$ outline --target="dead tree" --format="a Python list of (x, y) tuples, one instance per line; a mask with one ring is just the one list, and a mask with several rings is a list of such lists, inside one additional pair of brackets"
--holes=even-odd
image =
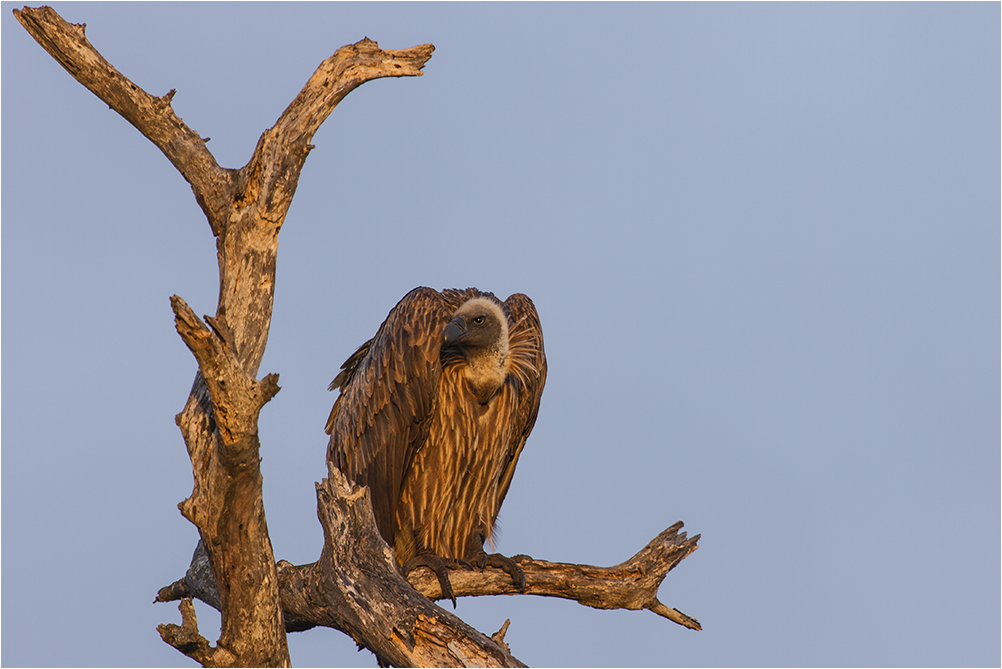
[[(180, 297), (171, 297), (177, 331), (198, 362), (198, 370), (186, 404), (176, 418), (191, 459), (195, 483), (192, 495), (178, 505), (183, 515), (199, 529), (200, 541), (185, 577), (159, 591), (157, 601), (181, 600), (182, 624), (159, 625), (162, 639), (205, 666), (289, 666), (286, 633), (322, 626), (339, 629), (375, 653), (381, 662), (401, 666), (522, 666), (503, 642), (504, 628), (488, 638), (431, 601), (441, 596), (437, 579), (426, 569), (415, 570), (406, 581), (398, 572), (391, 551), (377, 531), (367, 490), (351, 485), (334, 467), (317, 487), (318, 513), (324, 535), (324, 547), (316, 563), (298, 566), (274, 559), (263, 508), (257, 421), (260, 410), (279, 390), (275, 373), (257, 378), (270, 327), (277, 262), (277, 240), (317, 128), (346, 95), (369, 79), (420, 75), (434, 48), (431, 44), (391, 52), (366, 39), (339, 49), (317, 69), (274, 126), (262, 133), (249, 164), (237, 170), (219, 167), (202, 137), (178, 119), (171, 106), (173, 90), (159, 97), (148, 94), (109, 64), (86, 39), (83, 26), (68, 23), (49, 7), (13, 10), (20, 23), (69, 73), (154, 142), (189, 183), (216, 239), (220, 280), (219, 301), (215, 315), (200, 320)], [(609, 568), (553, 563), (516, 555), (526, 575), (525, 593), (566, 598), (597, 608), (648, 609), (686, 627), (699, 630), (699, 623), (656, 599), (659, 585), (670, 570), (697, 548), (698, 536), (687, 539), (680, 522), (669, 527), (629, 560)], [(507, 573), (490, 569), (453, 573), (455, 595), (517, 594)], [(200, 635), (190, 598), (200, 598), (221, 611), (221, 634), (215, 646)]]

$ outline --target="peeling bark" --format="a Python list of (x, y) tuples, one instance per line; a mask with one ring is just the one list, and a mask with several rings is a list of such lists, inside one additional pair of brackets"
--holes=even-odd
[[(279, 571), (281, 598), (289, 633), (323, 625), (344, 631), (358, 640), (358, 634), (344, 622), (356, 614), (343, 610), (356, 605), (340, 594), (348, 588), (365, 595), (360, 597), (368, 607), (384, 598), (387, 587), (385, 579), (396, 581), (399, 576), (389, 560), (390, 549), (378, 532), (366, 489), (349, 486), (336, 468), (318, 489), (318, 512), (325, 534), (325, 549), (319, 562), (298, 566), (280, 560)], [(613, 567), (547, 562), (522, 555), (514, 557), (526, 575), (526, 591), (516, 591), (507, 572), (493, 568), (449, 573), (456, 596), (513, 595), (528, 594), (569, 599), (593, 608), (610, 609), (649, 610), (690, 629), (701, 630), (697, 620), (659, 602), (658, 589), (665, 576), (697, 548), (698, 535), (688, 539), (679, 521), (658, 535), (633, 557)], [(160, 590), (158, 601), (167, 601), (193, 595), (211, 605), (218, 598), (212, 576), (197, 552), (184, 579)], [(420, 568), (407, 575), (408, 584), (427, 599), (443, 599), (438, 579), (430, 569)], [(321, 574), (336, 571), (344, 582), (344, 588), (320, 587)], [(403, 623), (381, 624), (384, 637)], [(409, 600), (407, 593), (392, 596)], [(379, 654), (380, 649), (364, 644)]]
[[(181, 297), (171, 297), (177, 331), (198, 362), (198, 370), (186, 404), (176, 419), (192, 462), (195, 489), (178, 507), (197, 528), (201, 538), (186, 577), (160, 590), (156, 601), (180, 600), (181, 623), (158, 626), (163, 640), (205, 666), (289, 666), (286, 633), (320, 625), (340, 629), (377, 654), (381, 662), (404, 666), (524, 666), (510, 654), (503, 639), (506, 626), (489, 638), (431, 601), (441, 596), (436, 578), (424, 568), (412, 572), (409, 583), (398, 572), (391, 551), (377, 532), (367, 490), (351, 486), (335, 468), (317, 488), (318, 510), (326, 544), (316, 563), (300, 566), (274, 561), (261, 493), (258, 416), (265, 404), (279, 391), (276, 374), (257, 379), (270, 328), (277, 263), (277, 240), (317, 129), (346, 95), (366, 81), (384, 77), (420, 76), (435, 47), (426, 44), (399, 51), (383, 50), (368, 38), (341, 48), (321, 64), (273, 127), (263, 132), (248, 164), (239, 169), (220, 168), (201, 135), (183, 123), (170, 106), (174, 91), (158, 97), (145, 92), (107, 62), (87, 40), (84, 26), (67, 23), (50, 7), (25, 8), (13, 14), (38, 43), (74, 77), (153, 142), (189, 183), (216, 239), (220, 281), (216, 315), (199, 319)], [(569, 598), (596, 608), (646, 609), (697, 630), (697, 621), (659, 602), (656, 590), (667, 573), (696, 548), (698, 536), (688, 540), (677, 522), (627, 562), (607, 568), (544, 562), (520, 556), (528, 594)], [(452, 573), (456, 595), (516, 594), (506, 573), (491, 570)], [(215, 647), (200, 635), (190, 597), (196, 597), (221, 610), (222, 630)]]

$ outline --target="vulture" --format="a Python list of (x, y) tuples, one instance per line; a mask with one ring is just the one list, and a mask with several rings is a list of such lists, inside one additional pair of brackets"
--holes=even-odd
[(531, 299), (516, 293), (504, 301), (474, 288), (437, 290), (420, 286), (411, 291), (392, 309), (373, 338), (360, 346), (346, 361), (328, 389), (340, 388), (325, 429), (330, 436), (327, 459), (357, 485), (369, 487), (379, 533), (393, 549), (397, 563), (404, 574), (419, 566), (427, 566), (437, 573), (443, 595), (457, 605), (448, 575), (448, 569), (493, 566), (508, 571), (516, 587), (524, 589), (524, 575), (514, 560), (484, 551), (485, 540), (493, 550), (498, 513), (508, 491), (520, 455), (535, 422), (546, 377), (546, 365), (540, 321)]

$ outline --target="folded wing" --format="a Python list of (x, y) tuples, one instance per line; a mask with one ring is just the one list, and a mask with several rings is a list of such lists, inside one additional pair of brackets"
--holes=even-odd
[(440, 353), (442, 334), (453, 310), (441, 294), (431, 288), (416, 288), (406, 295), (391, 311), (374, 338), (362, 345), (346, 362), (330, 387), (342, 389), (328, 420), (326, 430), (329, 435), (328, 457), (352, 482), (371, 488), (375, 514), (380, 533), (393, 545), (394, 515), (403, 479), (414, 453), (426, 440), (434, 409), (437, 387), (441, 376)]

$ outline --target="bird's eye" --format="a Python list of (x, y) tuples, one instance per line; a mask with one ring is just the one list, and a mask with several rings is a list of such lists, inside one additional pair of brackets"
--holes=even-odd
[(477, 317), (473, 319), (473, 323), (479, 325), (483, 324), (485, 320), (485, 316), (477, 316)]

